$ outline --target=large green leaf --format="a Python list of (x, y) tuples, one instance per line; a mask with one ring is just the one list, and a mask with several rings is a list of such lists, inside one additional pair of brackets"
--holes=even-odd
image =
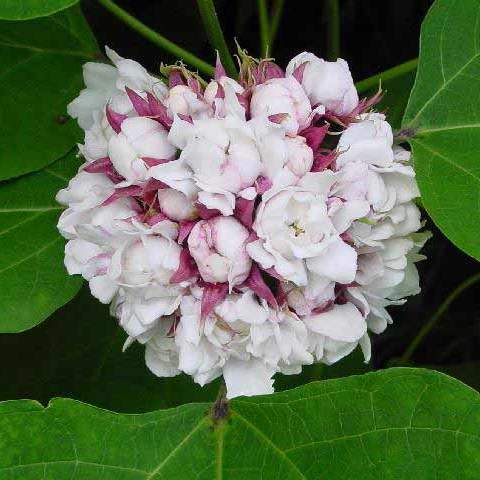
[(140, 412), (175, 406), (185, 403), (211, 400), (215, 398), (218, 383), (203, 389), (186, 376), (180, 376), (170, 379), (160, 379), (153, 375), (145, 365), (143, 345), (135, 344), (122, 353), (122, 348), (127, 336), (114, 318), (110, 317), (107, 307), (91, 296), (88, 287), (84, 287), (75, 299), (58, 311), (42, 324), (33, 329), (13, 336), (8, 334), (0, 335), (0, 382), (0, 400), (23, 398), (31, 398), (46, 403), (54, 396), (68, 396), (108, 409), (125, 412)]
[(432, 371), (409, 369), (393, 369), (360, 376), (314, 383), (293, 390), (270, 396), (233, 400), (228, 407), (225, 403), (184, 405), (175, 409), (137, 415), (123, 415), (97, 409), (73, 400), (55, 399), (45, 408), (33, 401), (11, 401), (0, 404), (0, 477), (10, 480), (51, 479), (153, 480), (164, 479), (235, 479), (249, 480), (330, 479), (438, 479), (477, 479), (480, 468), (480, 395), (458, 381)]
[(422, 27), (420, 60), (417, 78), (404, 118), (403, 127), (413, 129), (415, 137), (411, 140), (419, 185), (425, 207), (437, 225), (457, 246), (476, 258), (480, 260), (480, 243), (478, 239), (478, 226), (480, 222), (480, 163), (479, 159), (480, 143), (480, 0), (437, 0), (428, 15)]
[(75, 121), (66, 117), (66, 104), (74, 98), (82, 86), (82, 64), (94, 58), (97, 53), (96, 43), (78, 7), (72, 8), (52, 16), (28, 22), (0, 22), (0, 113), (0, 180), (17, 176), (40, 169), (66, 154), (81, 137)]
[(15, 20), (24, 20), (51, 15), (78, 3), (79, 0), (3, 0), (0, 4), (0, 19)]
[(54, 311), (72, 298), (80, 287), (81, 281), (77, 278), (67, 276), (63, 263), (64, 242), (58, 233), (56, 225), (61, 209), (54, 198), (57, 191), (65, 186), (78, 167), (78, 162), (72, 153), (42, 171), (20, 177), (0, 184), (0, 332), (17, 332), (30, 328), (42, 321)]
[[(144, 347), (138, 344), (133, 345), (123, 354), (121, 349), (127, 337), (114, 318), (109, 317), (108, 306), (100, 304), (90, 293), (85, 286), (77, 297), (36, 328), (13, 336), (8, 334), (0, 335), (0, 400), (30, 398), (46, 403), (53, 397), (71, 397), (111, 410), (136, 413), (180, 405), (186, 403), (213, 400), (219, 387), (218, 381), (201, 388), (188, 377), (183, 375), (172, 378), (156, 378), (146, 367), (144, 359)], [(305, 367), (303, 374), (290, 376), (278, 375), (274, 384), (277, 390), (284, 389), (303, 384), (314, 379), (343, 376), (367, 371), (368, 366), (363, 363), (361, 352), (357, 352), (330, 367), (319, 365)]]

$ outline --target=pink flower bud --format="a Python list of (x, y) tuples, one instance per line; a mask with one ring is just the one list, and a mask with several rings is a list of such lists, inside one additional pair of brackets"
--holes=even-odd
[(188, 199), (186, 195), (179, 191), (169, 188), (166, 189), (158, 190), (157, 196), (161, 210), (171, 219), (177, 221), (188, 220), (192, 220), (197, 217), (196, 209), (192, 201)]
[(311, 109), (310, 102), (301, 85), (292, 75), (285, 78), (273, 78), (259, 85), (254, 88), (251, 100), (250, 111), (252, 117), (263, 116), (269, 117), (279, 114), (286, 114), (284, 118), (280, 123), (284, 126), (289, 135), (295, 135), (301, 130), (308, 126)]
[(238, 285), (245, 281), (249, 274), (251, 266), (251, 261), (246, 251), (246, 244), (249, 234), (248, 230), (238, 221), (232, 217), (223, 217), (219, 216), (208, 220), (201, 220), (193, 228), (188, 238), (188, 246), (191, 254), (197, 264), (200, 274), (205, 281), (211, 283), (222, 283), (229, 282), (231, 286)]
[(354, 110), (358, 103), (358, 94), (355, 87), (347, 62), (340, 58), (335, 62), (328, 62), (310, 53), (305, 52), (292, 59), (287, 67), (287, 74), (292, 74), (302, 65), (304, 65), (301, 77), (301, 83), (312, 105), (324, 105), (326, 109), (339, 115), (345, 115)]
[(297, 136), (296, 137), (286, 138), (287, 156), (287, 161), (286, 165), (289, 169), (296, 177), (301, 178), (308, 172), (309, 172), (313, 164), (313, 151), (307, 144), (304, 138), (305, 137)]

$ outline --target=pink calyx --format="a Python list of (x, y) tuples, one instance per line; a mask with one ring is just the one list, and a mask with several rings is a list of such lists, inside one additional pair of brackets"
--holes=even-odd
[(188, 250), (183, 248), (180, 254), (179, 265), (176, 272), (172, 275), (170, 279), (170, 283), (180, 283), (188, 280), (198, 275), (198, 269), (195, 263)]
[(266, 300), (273, 308), (278, 309), (278, 304), (276, 299), (272, 292), (265, 282), (257, 265), (253, 264), (249, 275), (247, 279), (245, 280), (244, 285), (251, 289), (253, 292), (261, 298)]
[(129, 98), (132, 105), (139, 116), (150, 116), (152, 115), (150, 107), (149, 102), (143, 98), (137, 93), (133, 90), (128, 87), (125, 87), (125, 90)]
[(248, 200), (241, 197), (237, 197), (234, 211), (234, 215), (246, 228), (251, 228), (253, 221), (253, 213), (255, 204), (255, 200)]
[(121, 132), (121, 125), (123, 121), (127, 118), (127, 115), (121, 114), (114, 111), (107, 105), (106, 108), (106, 117), (111, 127), (117, 134)]
[(189, 220), (185, 221), (185, 220), (179, 222), (179, 229), (177, 241), (180, 245), (181, 244), (186, 240), (190, 233), (193, 228), (198, 221), (199, 220)]
[(229, 288), (227, 283), (216, 284), (204, 283), (203, 288), (203, 293), (201, 303), (201, 320), (204, 321), (212, 312), (217, 305), (223, 301), (226, 297), (228, 293)]
[(147, 92), (147, 98), (151, 114), (152, 119), (156, 120), (161, 124), (167, 129), (171, 129), (170, 128), (173, 122), (172, 118), (168, 114), (167, 107), (160, 102), (153, 94)]
[(303, 136), (306, 140), (307, 145), (315, 152), (317, 151), (324, 139), (329, 129), (329, 125), (327, 124), (319, 127), (315, 126), (311, 126), (303, 130), (299, 135)]

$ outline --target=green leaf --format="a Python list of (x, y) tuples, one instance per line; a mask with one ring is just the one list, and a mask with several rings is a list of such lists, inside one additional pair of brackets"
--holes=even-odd
[(80, 130), (73, 119), (66, 118), (66, 106), (78, 93), (82, 86), (82, 64), (95, 58), (97, 51), (96, 43), (78, 7), (74, 7), (56, 15), (28, 22), (0, 22), (0, 89), (2, 93), (0, 103), (0, 180), (6, 179), (41, 169), (66, 154), (81, 137)]
[(191, 404), (172, 409), (137, 415), (122, 415), (99, 409), (69, 399), (55, 399), (45, 408), (33, 401), (11, 401), (0, 404), (0, 477), (11, 480), (48, 479), (156, 480), (161, 479), (283, 479), (372, 479), (476, 479), (480, 468), (480, 395), (454, 379), (432, 371), (401, 368), (341, 379), (314, 383), (286, 392), (270, 396), (234, 400), (229, 405)]
[(403, 122), (403, 127), (414, 129), (415, 135), (411, 141), (418, 181), (424, 205), (433, 220), (449, 239), (468, 254), (480, 260), (480, 245), (478, 239), (480, 184), (480, 164), (478, 154), (480, 150), (480, 2), (476, 0), (437, 0), (428, 15), (422, 27), (420, 60), (417, 78)]
[(480, 362), (471, 361), (473, 362), (467, 362), (455, 364), (439, 365), (429, 365), (427, 367), (454, 377), (476, 390), (480, 390)]
[(65, 186), (79, 165), (73, 154), (70, 154), (44, 170), (15, 179), (0, 184), (0, 332), (18, 332), (32, 327), (42, 321), (58, 308), (70, 300), (79, 290), (81, 283), (80, 278), (68, 276), (63, 265), (64, 242), (55, 227), (61, 210), (54, 197), (57, 191)]
[(0, 19), (13, 20), (26, 20), (51, 15), (78, 3), (79, 0), (7, 0), (2, 0), (0, 7)]
[[(36, 328), (13, 336), (8, 334), (0, 335), (0, 400), (30, 398), (46, 403), (53, 397), (71, 397), (111, 410), (136, 413), (181, 405), (185, 403), (214, 400), (219, 387), (219, 380), (202, 388), (193, 382), (191, 378), (183, 375), (172, 378), (157, 378), (146, 367), (144, 359), (144, 346), (135, 343), (122, 354), (122, 347), (127, 337), (114, 318), (109, 316), (108, 306), (100, 304), (90, 293), (85, 285), (77, 297)], [(365, 372), (369, 367), (363, 363), (363, 355), (358, 351), (332, 366), (314, 365), (305, 367), (301, 375), (277, 375), (275, 382), (276, 391), (291, 388), (315, 379), (336, 377)]]
[(155, 377), (145, 365), (143, 346), (136, 343), (122, 353), (122, 348), (127, 336), (114, 318), (109, 316), (109, 307), (98, 302), (85, 286), (76, 298), (34, 329), (13, 336), (6, 334), (0, 335), (0, 363), (2, 367), (0, 377), (0, 400), (20, 398), (30, 398), (46, 403), (53, 397), (68, 396), (108, 409), (125, 412), (140, 412), (175, 406), (185, 403), (213, 400), (218, 389), (218, 382), (202, 389), (187, 376), (180, 376), (169, 379)]

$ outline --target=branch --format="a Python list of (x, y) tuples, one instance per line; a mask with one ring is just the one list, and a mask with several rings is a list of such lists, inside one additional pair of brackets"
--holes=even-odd
[(340, 15), (339, 0), (327, 0), (326, 8), (327, 10), (327, 53), (328, 59), (335, 62), (340, 55)]
[(213, 0), (197, 0), (198, 6), (209, 41), (211, 45), (219, 54), (223, 65), (229, 75), (236, 78), (238, 75), (233, 58), (230, 53), (222, 31), (214, 5)]
[(396, 66), (390, 69), (385, 71), (363, 80), (357, 83), (356, 87), (359, 93), (362, 93), (377, 87), (380, 81), (386, 81), (397, 77), (413, 71), (417, 68), (418, 62), (418, 58), (406, 62)]
[(201, 72), (212, 77), (214, 73), (214, 67), (194, 55), (151, 29), (117, 5), (111, 0), (98, 0), (98, 2), (119, 19), (131, 28), (167, 52), (181, 59), (186, 63), (196, 68)]
[(258, 0), (258, 13), (260, 29), (261, 58), (266, 58), (269, 54), (270, 32), (269, 34), (270, 28), (269, 21), (268, 17), (267, 4), (266, 0)]
[(400, 360), (400, 364), (406, 364), (408, 363), (422, 341), (431, 331), (438, 321), (448, 309), (452, 303), (454, 301), (466, 290), (480, 280), (480, 272), (467, 279), (451, 292), (435, 312), (427, 323), (423, 326), (404, 353)]
[(269, 41), (270, 54), (271, 54), (276, 37), (278, 30), (279, 25), (282, 17), (284, 6), (284, 0), (276, 0), (274, 4), (273, 11), (273, 15), (271, 20), (270, 29), (270, 43)]

